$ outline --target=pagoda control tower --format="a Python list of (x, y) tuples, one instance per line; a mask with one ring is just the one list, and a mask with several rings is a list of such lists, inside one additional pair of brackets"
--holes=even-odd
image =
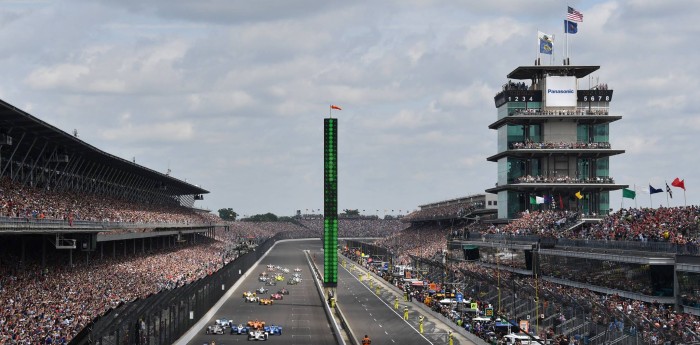
[(585, 79), (600, 66), (565, 66), (520, 66), (507, 75), (509, 81), (495, 97), (497, 120), (488, 127), (498, 131), (498, 153), (486, 159), (498, 164), (498, 177), (496, 186), (485, 191), (498, 194), (498, 219), (518, 218), (520, 212), (546, 209), (579, 211), (588, 214), (608, 214), (610, 209), (609, 192), (629, 186), (616, 183), (609, 170), (609, 158), (625, 151), (611, 147), (609, 140), (609, 125), (622, 117), (610, 115), (609, 108), (614, 93), (605, 83), (588, 87), (589, 79)]

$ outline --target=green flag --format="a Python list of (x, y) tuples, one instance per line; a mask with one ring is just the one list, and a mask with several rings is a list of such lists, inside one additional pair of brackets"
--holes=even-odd
[(636, 193), (635, 191), (624, 188), (622, 193), (622, 197), (625, 198), (635, 199), (636, 195)]
[(534, 196), (530, 196), (530, 204), (532, 205), (536, 205), (537, 203), (536, 197)]

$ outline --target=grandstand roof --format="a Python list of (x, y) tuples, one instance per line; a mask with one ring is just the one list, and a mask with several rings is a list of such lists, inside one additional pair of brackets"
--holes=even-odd
[(601, 66), (573, 66), (563, 65), (561, 66), (522, 66), (518, 67), (507, 75), (508, 79), (528, 80), (535, 79), (535, 77), (540, 77), (546, 74), (565, 76), (574, 76), (577, 78), (582, 78), (599, 69)]
[(422, 209), (423, 208), (435, 207), (444, 205), (461, 203), (472, 202), (476, 200), (485, 200), (487, 194), (481, 193), (477, 194), (445, 200), (426, 204), (420, 205), (418, 206)]
[[(63, 150), (60, 154), (73, 154), (81, 156), (85, 159), (107, 165), (117, 169), (148, 178), (162, 181), (165, 186), (172, 187), (171, 190), (177, 191), (178, 195), (201, 194), (209, 193), (207, 190), (118, 157), (103, 151), (27, 113), (4, 101), (0, 100), (0, 125), (2, 133), (13, 137), (14, 145), (12, 150), (17, 150), (15, 154), (23, 156), (29, 153), (38, 154), (41, 149), (25, 143), (31, 143), (38, 139), (42, 142), (52, 142)], [(17, 128), (22, 130), (22, 134), (14, 134)], [(25, 137), (19, 145), (21, 135)]]

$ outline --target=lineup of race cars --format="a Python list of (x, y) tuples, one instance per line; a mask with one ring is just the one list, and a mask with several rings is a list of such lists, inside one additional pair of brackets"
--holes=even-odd
[[(226, 318), (215, 320), (215, 324), (209, 325), (206, 329), (206, 334), (215, 334), (222, 335), (228, 332), (232, 335), (247, 335), (248, 341), (257, 340), (267, 341), (270, 335), (282, 335), (282, 326), (276, 325), (266, 325), (265, 321), (255, 320), (250, 320), (246, 324), (238, 323)], [(282, 300), (285, 295), (289, 295), (289, 290), (283, 287), (275, 293), (270, 293), (269, 298), (263, 296), (270, 291), (264, 286), (274, 286), (279, 281), (285, 281), (284, 274), (290, 273), (290, 269), (268, 264), (266, 270), (259, 274), (258, 280), (266, 284), (254, 291), (247, 291), (243, 292), (243, 298), (245, 303), (257, 303), (260, 305), (272, 305), (274, 300)], [(298, 284), (302, 281), (300, 268), (295, 268), (292, 276), (288, 279), (287, 284), (294, 285)]]

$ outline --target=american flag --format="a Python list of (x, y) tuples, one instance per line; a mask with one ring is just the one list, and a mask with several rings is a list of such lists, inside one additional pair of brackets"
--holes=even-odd
[(583, 14), (573, 8), (569, 6), (568, 8), (567, 19), (571, 21), (582, 22), (583, 20)]

